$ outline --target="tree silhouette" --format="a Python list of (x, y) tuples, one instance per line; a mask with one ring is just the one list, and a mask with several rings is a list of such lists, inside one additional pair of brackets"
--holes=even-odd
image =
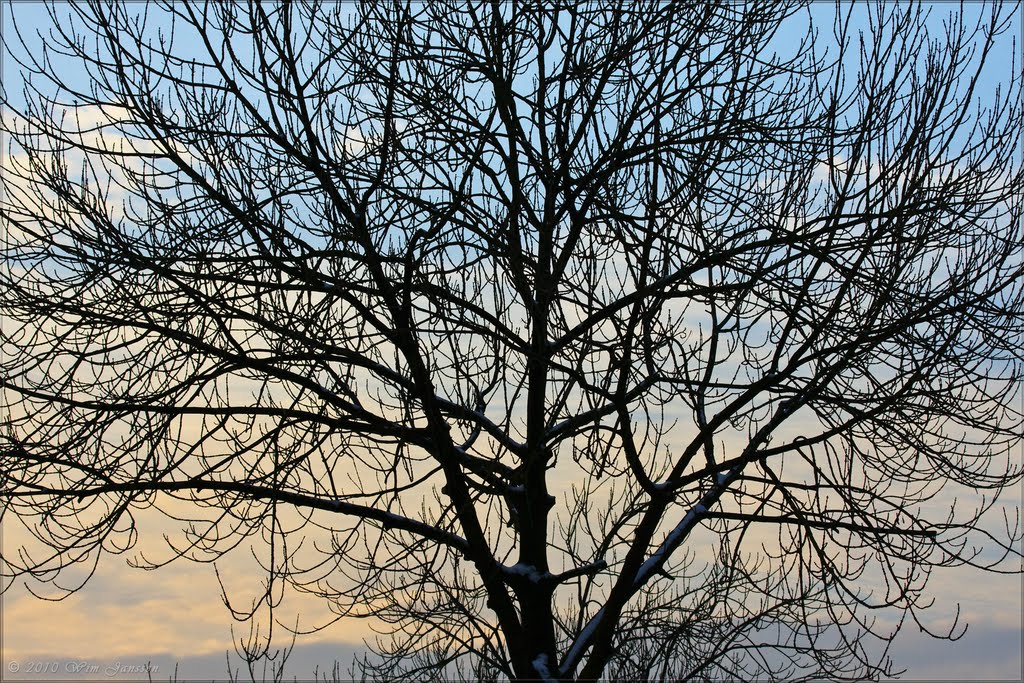
[[(21, 23), (3, 41), (24, 77), (19, 91), (5, 78), (2, 303), (2, 521), (32, 532), (23, 547), (4, 549), (5, 574), (64, 587), (63, 576), (135, 547), (139, 511), (162, 511), (183, 533), (167, 537), (176, 556), (209, 562), (246, 543), (263, 547), (266, 593), (236, 619), (266, 619), (284, 584), (327, 600), (340, 617), (372, 617), (393, 631), (361, 665), (363, 675), (557, 680), (878, 678), (893, 671), (885, 649), (900, 625), (930, 604), (925, 582), (934, 568), (967, 564), (991, 571), (1018, 571), (1020, 528), (998, 494), (1021, 479), (1022, 266), (1021, 65), (1012, 63), (994, 93), (984, 74), (1020, 14), (994, 6), (937, 20), (916, 3), (824, 6), (751, 0), (743, 4), (444, 2), (409, 4), (89, 2), (52, 6), (49, 34)], [(256, 660), (267, 644), (256, 637), (247, 654)]]

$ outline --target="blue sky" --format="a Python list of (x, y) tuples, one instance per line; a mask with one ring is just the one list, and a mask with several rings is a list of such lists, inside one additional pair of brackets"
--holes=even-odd
[[(221, 601), (212, 566), (179, 562), (155, 573), (129, 569), (121, 557), (106, 557), (95, 577), (81, 592), (62, 602), (41, 602), (16, 585), (3, 596), (3, 673), (8, 679), (53, 678), (55, 665), (64, 678), (109, 680), (111, 671), (128, 676), (148, 660), (157, 667), (156, 680), (167, 679), (178, 662), (180, 679), (225, 678), (224, 651), (233, 649), (230, 619)], [(940, 603), (936, 608), (938, 623), (950, 623), (957, 601), (970, 628), (956, 644), (928, 639), (912, 623), (895, 643), (891, 653), (899, 667), (908, 668), (903, 680), (1021, 680), (1024, 676), (1021, 653), (1024, 628), (1021, 617), (1024, 576), (995, 576), (967, 570), (936, 571), (930, 587)], [(329, 669), (334, 659), (340, 659), (344, 670), (352, 654), (361, 651), (360, 639), (369, 635), (364, 624), (341, 624), (298, 643), (290, 661), (289, 674), (299, 676), (312, 675), (314, 665)], [(20, 25), (45, 26), (50, 20), (38, 3), (24, 2), (3, 8), (4, 29), (15, 15)], [(982, 87), (991, 88), (1008, 68), (1011, 47), (1006, 43)], [(4, 63), (3, 80), (8, 89), (17, 81), (17, 67), (8, 60)], [(244, 559), (224, 562), (225, 571), (243, 577), (247, 571)], [(938, 18), (954, 6), (937, 2), (932, 6)], [(316, 606), (295, 604), (294, 608), (315, 617)], [(831, 13), (830, 3), (821, 3), (816, 13)], [(980, 11), (980, 4), (970, 3), (966, 11)], [(1014, 492), (1019, 507), (1024, 489)], [(15, 103), (19, 99), (14, 90), (7, 91)], [(1018, 56), (1022, 54), (1021, 42), (1017, 41)]]

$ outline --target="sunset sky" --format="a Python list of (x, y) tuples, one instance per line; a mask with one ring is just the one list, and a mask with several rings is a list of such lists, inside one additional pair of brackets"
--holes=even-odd
[[(16, 587), (3, 596), (3, 651), (6, 680), (47, 679), (52, 675), (34, 676), (23, 670), (35, 662), (68, 670), (68, 678), (104, 680), (110, 667), (153, 664), (160, 669), (153, 680), (165, 680), (178, 662), (180, 681), (226, 677), (225, 651), (232, 651), (231, 618), (221, 600), (219, 587), (212, 567), (181, 561), (151, 573), (127, 567), (122, 557), (107, 557), (87, 587), (61, 603), (42, 602)], [(967, 569), (937, 571), (930, 585), (937, 602), (929, 625), (937, 630), (950, 625), (957, 601), (961, 609), (961, 622), (970, 626), (962, 639), (954, 643), (929, 639), (913, 624), (906, 625), (890, 652), (898, 667), (908, 669), (902, 680), (1020, 680), (1022, 668), (1022, 599), (1024, 584), (1020, 575), (990, 575)], [(338, 623), (320, 633), (300, 638), (288, 663), (289, 675), (312, 677), (314, 667), (329, 671), (337, 658), (345, 672), (353, 653), (362, 652), (362, 639), (371, 635), (365, 623)], [(304, 603), (287, 601), (277, 616), (283, 622), (292, 624), (298, 615), (302, 628), (328, 616), (319, 602), (308, 600)], [(221, 564), (221, 572), (231, 580), (253, 575), (239, 556)], [(239, 580), (233, 597), (244, 604), (245, 588)], [(235, 624), (236, 635), (245, 635), (247, 626)], [(9, 668), (13, 661), (20, 665), (18, 673)], [(101, 668), (98, 673), (90, 672), (90, 666)]]
[[(140, 521), (140, 528), (150, 531), (133, 551), (121, 556), (106, 555), (84, 587), (60, 601), (44, 601), (31, 594), (19, 580), (0, 597), (3, 680), (83, 680), (138, 679), (147, 661), (153, 665), (153, 680), (167, 680), (178, 666), (178, 680), (227, 679), (226, 651), (233, 666), (240, 666), (232, 644), (248, 633), (248, 624), (233, 623), (223, 600), (213, 565), (179, 560), (152, 572), (130, 567), (127, 562), (141, 550), (150, 560), (169, 556), (156, 522)], [(937, 631), (951, 627), (959, 604), (959, 623), (968, 625), (966, 634), (956, 643), (930, 640), (913, 622), (907, 624), (889, 652), (898, 667), (908, 669), (902, 680), (1023, 680), (1022, 647), (1024, 640), (1024, 574), (996, 575), (966, 568), (936, 570), (928, 586), (936, 601), (933, 609), (924, 613), (927, 625)], [(287, 667), (288, 677), (312, 677), (315, 668), (329, 672), (337, 659), (344, 679), (352, 656), (364, 651), (363, 638), (373, 638), (372, 623), (342, 620), (318, 632), (299, 637)], [(244, 607), (258, 588), (261, 577), (244, 544), (216, 565), (231, 599)], [(280, 622), (308, 629), (331, 622), (332, 615), (320, 601), (289, 593), (275, 615)], [(2, 7), (5, 30), (15, 15), (20, 26), (45, 25), (50, 19), (38, 4), (27, 2)], [(1005, 493), (1003, 504), (1013, 514), (1024, 506), (1024, 485)], [(16, 529), (2, 529), (0, 539), (6, 552), (20, 535)], [(17, 64), (3, 63), (4, 84), (14, 84), (18, 76)], [(279, 628), (275, 642), (280, 648), (289, 644), (287, 633)], [(1018, 39), (1017, 52), (1024, 55), (1024, 47)]]

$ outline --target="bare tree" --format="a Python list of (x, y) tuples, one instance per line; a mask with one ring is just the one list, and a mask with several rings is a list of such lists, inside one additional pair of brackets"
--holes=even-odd
[(362, 666), (364, 675), (550, 680), (875, 678), (892, 672), (886, 646), (905, 619), (920, 620), (933, 568), (968, 564), (990, 571), (1019, 571), (1019, 525), (998, 494), (1021, 479), (1022, 268), (1021, 67), (1002, 63), (998, 90), (984, 76), (1020, 14), (996, 5), (935, 17), (914, 3), (814, 5), (753, 0), (744, 3), (591, 5), (476, 1), (403, 4), (88, 2), (53, 6), (48, 34), (22, 23), (3, 40), (24, 77), (21, 91), (5, 78), (3, 199), (2, 522), (31, 530), (33, 541), (4, 556), (6, 575), (64, 586), (61, 576), (135, 547), (138, 511), (160, 510), (184, 529), (169, 539), (175, 555), (208, 562), (241, 545), (256, 544), (267, 576), (266, 594), (236, 618), (273, 621), (282, 584), (320, 596), (342, 617), (371, 617), (393, 629)]

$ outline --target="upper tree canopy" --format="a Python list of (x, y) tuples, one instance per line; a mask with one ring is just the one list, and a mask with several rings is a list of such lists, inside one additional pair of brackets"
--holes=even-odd
[(411, 4), (55, 3), (47, 34), (21, 23), (2, 40), (25, 80), (3, 79), (3, 221), (0, 496), (7, 574), (60, 585), (64, 571), (134, 547), (140, 509), (162, 509), (183, 532), (167, 537), (175, 554), (202, 561), (254, 542), (269, 582), (251, 617), (272, 619), (282, 583), (322, 596), (340, 615), (369, 615), (394, 628), (375, 671), (510, 678), (859, 678), (888, 674), (883, 648), (906, 615), (919, 618), (931, 569), (962, 564), (1018, 572), (1019, 520), (992, 516), (1001, 490), (1021, 480), (1019, 378), (1024, 360), (1020, 63), (998, 64), (999, 89), (988, 78), (996, 52), (1020, 16), (997, 6), (927, 12), (911, 2), (833, 7), (772, 1), (734, 4), (447, 2)]

